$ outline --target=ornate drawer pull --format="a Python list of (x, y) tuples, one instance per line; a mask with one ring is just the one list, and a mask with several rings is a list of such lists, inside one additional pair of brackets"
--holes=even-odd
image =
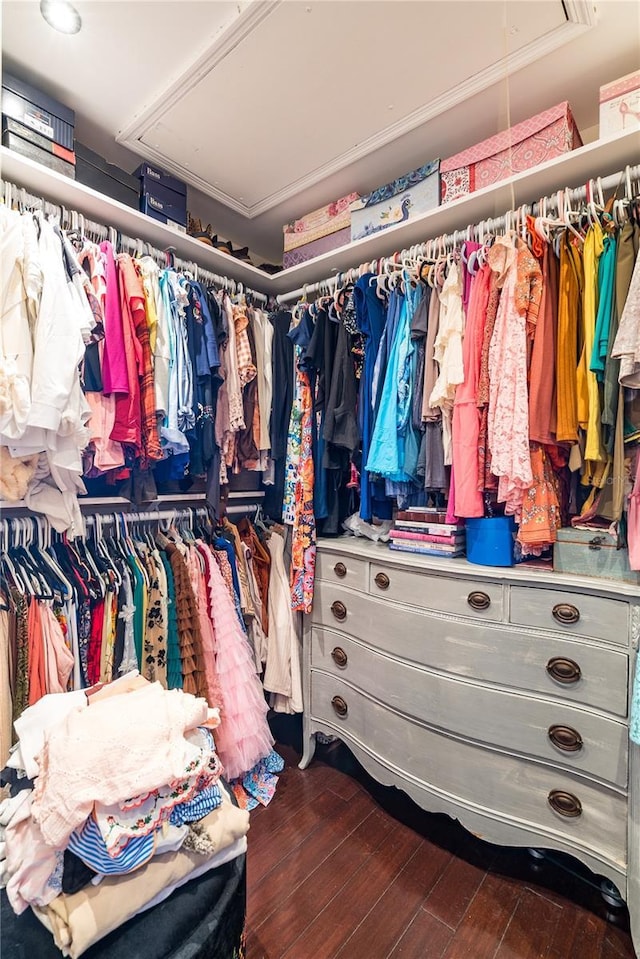
[(342, 668), (346, 666), (348, 661), (348, 657), (345, 651), (340, 647), (335, 647), (332, 651), (331, 656), (336, 665)]
[(577, 683), (581, 678), (581, 670), (579, 665), (573, 660), (561, 657), (553, 657), (548, 662), (546, 666), (547, 672), (551, 678), (560, 683), (566, 685)]
[(566, 818), (578, 818), (582, 813), (582, 805), (579, 799), (574, 795), (568, 792), (561, 790), (551, 790), (548, 795), (548, 803), (556, 813)]
[(340, 601), (335, 601), (331, 606), (331, 611), (336, 619), (339, 621), (345, 621), (347, 614), (347, 609), (344, 603)]
[(548, 736), (553, 745), (565, 752), (577, 752), (581, 750), (583, 746), (583, 741), (579, 732), (571, 727), (560, 725), (552, 725), (548, 730)]
[(390, 580), (388, 575), (383, 572), (381, 572), (376, 575), (374, 580), (376, 584), (380, 589), (385, 590), (389, 588), (390, 584)]
[(480, 591), (473, 591), (468, 595), (467, 600), (469, 606), (475, 610), (485, 610), (489, 608), (491, 604), (491, 599), (487, 593)]
[(563, 625), (569, 625), (577, 623), (580, 618), (580, 613), (576, 606), (566, 603), (562, 603), (554, 606), (552, 610), (552, 615), (556, 621)]
[(334, 565), (334, 572), (336, 576), (340, 578), (344, 578), (347, 574), (347, 569), (344, 563), (339, 562)]
[(338, 716), (342, 717), (346, 716), (348, 711), (348, 707), (346, 701), (340, 696), (334, 696), (331, 701), (334, 710)]

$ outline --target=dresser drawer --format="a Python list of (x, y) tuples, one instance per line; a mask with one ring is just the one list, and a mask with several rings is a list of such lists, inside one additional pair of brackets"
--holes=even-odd
[(423, 572), (400, 569), (381, 563), (371, 562), (369, 576), (369, 589), (371, 594), (384, 597), (397, 602), (467, 617), (473, 617), (490, 621), (501, 621), (503, 617), (502, 585), (487, 583), (436, 575), (432, 572)]
[(627, 716), (628, 656), (612, 649), (592, 646), (579, 640), (561, 639), (532, 631), (447, 618), (413, 608), (409, 608), (322, 582), (317, 582), (311, 623), (337, 630), (379, 650), (404, 659), (458, 676), (481, 680), (519, 689), (539, 692), (604, 710), (622, 717)]
[(311, 638), (311, 667), (332, 673), (393, 708), (425, 723), (478, 742), (552, 762), (626, 788), (628, 728), (625, 724), (587, 710), (479, 685), (439, 673), (431, 672), (391, 658), (329, 630), (314, 626)]
[[(599, 857), (620, 866), (626, 863), (627, 805), (624, 795), (561, 770), (471, 744), (423, 726), (374, 701), (342, 680), (319, 671), (311, 671), (311, 716), (348, 741), (352, 741), (402, 773), (441, 792), (453, 800), (495, 813), (505, 820), (533, 826), (552, 843), (554, 837), (561, 836), (577, 850), (590, 850)], [(570, 818), (561, 812), (580, 814)]]
[(541, 628), (590, 637), (621, 645), (628, 646), (628, 630), (629, 610), (627, 602), (576, 593), (523, 587), (510, 587), (510, 622), (536, 628)]
[(368, 587), (368, 563), (364, 560), (354, 558), (348, 555), (338, 555), (329, 553), (323, 550), (317, 550), (315, 580), (323, 580), (330, 583), (340, 583), (354, 589), (359, 589), (366, 591)]

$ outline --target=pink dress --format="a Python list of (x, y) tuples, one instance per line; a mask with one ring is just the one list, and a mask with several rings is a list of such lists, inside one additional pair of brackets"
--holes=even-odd
[(221, 723), (214, 733), (215, 743), (228, 779), (235, 779), (251, 769), (270, 753), (274, 742), (266, 718), (268, 708), (256, 669), (251, 649), (238, 620), (236, 610), (219, 567), (207, 545), (201, 543), (200, 550), (208, 561), (208, 607), (215, 637), (216, 667), (221, 689)]
[(452, 432), (453, 436), (453, 467), (452, 472), (455, 508), (455, 513), (461, 517), (482, 517), (484, 513), (483, 497), (478, 483), (478, 446), (480, 427), (480, 411), (477, 405), (477, 398), (486, 311), (488, 302), (492, 268), (486, 263), (472, 280), (463, 345), (464, 382), (457, 389), (454, 404)]

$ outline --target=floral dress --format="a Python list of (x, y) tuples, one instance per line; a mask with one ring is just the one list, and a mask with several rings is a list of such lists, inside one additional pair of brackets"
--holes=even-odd
[(498, 272), (502, 271), (506, 259), (506, 277), (498, 308), (489, 354), (489, 375), (490, 383), (488, 425), (488, 439), (491, 456), (491, 471), (499, 477), (498, 501), (505, 502), (505, 513), (519, 515), (525, 490), (532, 486), (533, 478), (529, 443), (527, 364), (527, 339), (536, 324), (542, 289), (540, 266), (523, 242), (518, 238), (500, 237), (489, 252), (489, 264)]

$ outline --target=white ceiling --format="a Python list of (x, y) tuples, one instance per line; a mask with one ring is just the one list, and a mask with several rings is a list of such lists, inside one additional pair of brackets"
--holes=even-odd
[(84, 22), (82, 32), (73, 38), (54, 33), (40, 17), (37, 0), (6, 0), (2, 5), (2, 47), (5, 66), (48, 90), (77, 111), (77, 137), (131, 171), (141, 155), (164, 165), (190, 183), (189, 208), (222, 235), (277, 262), (282, 251), (282, 223), (354, 189), (362, 193), (435, 157), (444, 157), (563, 99), (568, 99), (586, 140), (597, 136), (598, 86), (640, 66), (640, 4), (635, 0), (598, 0), (597, 5), (579, 0), (417, 0), (250, 0), (234, 3), (217, 0), (75, 2)]

